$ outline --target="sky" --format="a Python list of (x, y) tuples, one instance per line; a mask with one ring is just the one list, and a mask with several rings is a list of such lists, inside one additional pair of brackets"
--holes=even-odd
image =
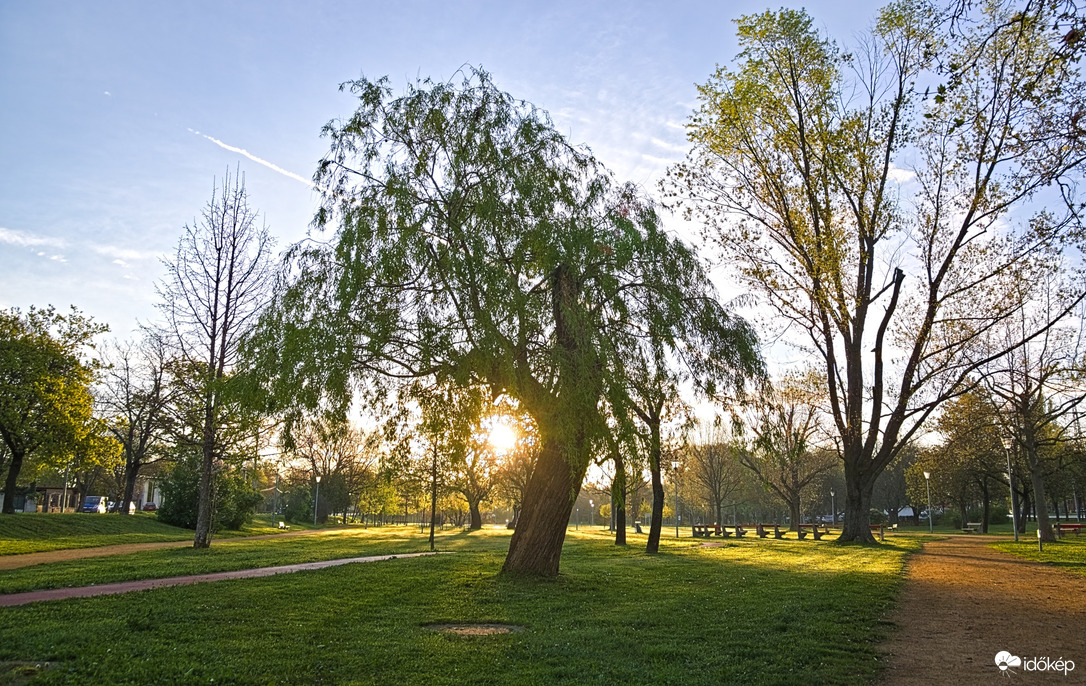
[(318, 199), (308, 181), (328, 146), (318, 133), (328, 120), (350, 116), (355, 104), (337, 85), (352, 78), (388, 76), (397, 93), (419, 76), (448, 81), (466, 64), (489, 70), (499, 88), (549, 111), (556, 127), (574, 143), (586, 145), (620, 180), (637, 182), (653, 193), (666, 168), (682, 159), (686, 150), (684, 123), (696, 104), (696, 86), (736, 56), (733, 18), (781, 6), (804, 7), (830, 36), (846, 45), (873, 22), (877, 5), (837, 2), (609, 2), (423, 1), (379, 2), (81, 2), (0, 0), (0, 308), (73, 305), (111, 328), (110, 336), (128, 338), (157, 317), (155, 287), (186, 223), (192, 225), (226, 171), (241, 168), (251, 202), (283, 249), (306, 236)]

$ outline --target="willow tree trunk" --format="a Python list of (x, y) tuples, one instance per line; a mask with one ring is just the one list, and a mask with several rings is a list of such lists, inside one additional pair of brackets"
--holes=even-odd
[(558, 574), (561, 552), (569, 520), (587, 467), (574, 467), (565, 457), (566, 452), (560, 444), (544, 437), (542, 450), (535, 468), (525, 490), (522, 505), (506, 558), (502, 568), (502, 573), (531, 576), (554, 576)]
[(624, 463), (620, 455), (616, 453), (614, 458), (615, 474), (611, 487), (613, 521), (615, 522), (615, 545), (626, 545), (626, 475)]
[(661, 469), (661, 462), (662, 452), (660, 446), (659, 425), (650, 425), (650, 452), (649, 459), (652, 491), (653, 497), (650, 524), (650, 529), (646, 549), (647, 553), (653, 554), (658, 553), (662, 527), (662, 516), (665, 498), (665, 492), (662, 484)]

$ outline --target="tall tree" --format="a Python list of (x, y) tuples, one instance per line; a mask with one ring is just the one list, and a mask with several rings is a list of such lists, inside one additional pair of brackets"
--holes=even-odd
[(685, 307), (682, 281), (645, 282), (642, 262), (688, 262), (688, 249), (660, 229), (656, 214), (629, 186), (617, 187), (590, 154), (567, 143), (541, 111), (496, 89), (487, 74), (472, 69), (460, 85), (423, 81), (395, 98), (385, 80), (359, 80), (345, 85), (360, 101), (354, 115), (324, 127), (332, 147), (314, 176), (323, 198), (315, 223), (318, 229), (336, 228), (332, 241), (298, 245), (288, 253), (291, 274), (253, 347), (255, 357), (277, 374), (271, 391), (285, 406), (304, 407), (329, 394), (345, 410), (359, 384), (372, 400), (406, 379), (434, 378), (487, 386), (494, 397), (509, 395), (535, 421), (541, 446), (503, 569), (512, 574), (557, 575), (566, 525), (586, 469), (605, 425), (599, 406), (609, 379), (616, 374), (616, 337), (636, 335), (631, 300), (657, 298), (668, 322), (681, 319), (666, 308)]
[(941, 403), (963, 391), (983, 358), (970, 354), (989, 330), (1016, 314), (1021, 304), (1009, 295), (1018, 284), (1034, 283), (1080, 228), (1073, 184), (1083, 166), (1082, 82), (1048, 2), (988, 0), (967, 5), (967, 21), (948, 24), (947, 15), (923, 0), (902, 0), (883, 9), (869, 39), (848, 55), (815, 31), (806, 13), (784, 9), (738, 20), (741, 51), (736, 71), (722, 68), (700, 89), (701, 104), (687, 127), (692, 149), (686, 162), (670, 170), (668, 188), (689, 214), (702, 220), (744, 282), (761, 294), (782, 322), (805, 334), (810, 352), (819, 358), (846, 479), (843, 541), (872, 541), (868, 515), (874, 483)]
[(257, 212), (249, 207), (243, 176), (227, 171), (221, 187), (213, 183), (212, 195), (199, 220), (185, 226), (173, 258), (165, 262), (168, 277), (156, 287), (161, 299), (159, 307), (166, 320), (164, 336), (170, 340), (186, 370), (179, 378), (186, 382), (182, 390), (199, 410), (199, 442), (201, 454), (198, 491), (199, 497), (194, 547), (206, 549), (211, 543), (213, 503), (213, 469), (223, 453), (220, 436), (227, 404), (228, 381), (237, 362), (239, 343), (254, 322), (268, 294), (272, 275), (270, 257), (272, 241)]
[(90, 347), (94, 336), (108, 329), (81, 314), (74, 307), (68, 315), (58, 314), (51, 306), (41, 310), (32, 307), (24, 314), (19, 309), (0, 310), (0, 434), (9, 456), (2, 513), (14, 514), (14, 495), (20, 473), (29, 457), (68, 453), (86, 436), (91, 427), (93, 404), (90, 387), (94, 380), (96, 362), (85, 358), (84, 353)]
[(165, 344), (155, 332), (149, 332), (139, 345), (116, 342), (104, 356), (107, 367), (97, 397), (109, 430), (122, 446), (123, 454), (122, 494), (118, 499), (121, 514), (129, 513), (129, 503), (133, 501), (136, 481), (144, 468), (168, 456), (164, 444), (170, 434), (172, 391)]

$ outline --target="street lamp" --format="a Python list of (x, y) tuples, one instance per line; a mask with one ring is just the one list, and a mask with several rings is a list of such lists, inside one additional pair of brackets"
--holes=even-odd
[(836, 512), (834, 496), (835, 498), (835, 492), (831, 487), (830, 491), (831, 499), (831, 519), (833, 526), (836, 526)]
[(679, 504), (677, 470), (679, 466), (679, 462), (674, 459), (671, 463), (673, 471), (673, 476), (675, 483), (675, 537), (679, 538)]
[(1008, 435), (1005, 435), (1000, 438), (1006, 453), (1008, 481), (1011, 497), (1012, 521), (1014, 532), (1014, 539), (1017, 543), (1019, 539), (1019, 532), (1017, 514), (1017, 501), (1016, 494), (1013, 483), (1013, 475), (1011, 457), (1011, 450), (1014, 443), (1012, 438)]
[(590, 527), (594, 527), (594, 501), (590, 499)]
[(929, 533), (933, 533), (932, 509), (931, 505), (930, 486), (930, 479), (931, 471), (923, 471), (926, 482), (927, 488), (928, 516), (929, 522)]
[(316, 492), (314, 504), (314, 518), (313, 523), (315, 527), (317, 524), (317, 516), (319, 500), (319, 484), (322, 476), (318, 475), (315, 477), (316, 481)]

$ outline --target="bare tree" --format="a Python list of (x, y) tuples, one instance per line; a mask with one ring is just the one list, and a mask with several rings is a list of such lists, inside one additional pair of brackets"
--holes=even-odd
[(150, 332), (137, 347), (128, 342), (116, 342), (105, 353), (107, 368), (97, 399), (110, 433), (121, 443), (123, 452), (120, 477), (122, 494), (118, 501), (119, 510), (123, 515), (129, 513), (129, 503), (133, 501), (136, 481), (145, 467), (164, 458), (168, 454), (160, 449), (170, 430), (170, 415), (171, 389), (165, 343), (157, 333)]
[(725, 501), (741, 486), (743, 479), (742, 470), (735, 451), (717, 426), (710, 431), (703, 432), (695, 444), (687, 445), (685, 461), (690, 478), (700, 487), (709, 502), (710, 508), (717, 524), (723, 523), (723, 510)]
[(271, 285), (272, 270), (270, 258), (272, 240), (258, 213), (249, 206), (243, 178), (238, 171), (233, 176), (227, 171), (221, 187), (214, 183), (211, 197), (199, 220), (185, 226), (173, 259), (164, 261), (168, 277), (156, 287), (161, 300), (159, 307), (166, 319), (164, 336), (176, 347), (178, 355), (190, 372), (189, 381), (182, 389), (199, 405), (201, 460), (198, 513), (194, 547), (203, 548), (210, 546), (213, 501), (212, 480), (216, 459), (221, 459), (220, 432), (223, 412), (227, 404), (228, 378), (237, 361), (239, 344), (264, 304)]

